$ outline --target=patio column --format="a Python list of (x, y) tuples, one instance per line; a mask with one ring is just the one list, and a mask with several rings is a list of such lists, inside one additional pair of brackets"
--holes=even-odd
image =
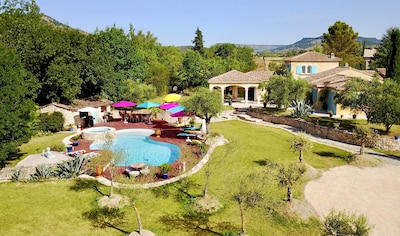
[(248, 87), (245, 87), (245, 104), (248, 104)]

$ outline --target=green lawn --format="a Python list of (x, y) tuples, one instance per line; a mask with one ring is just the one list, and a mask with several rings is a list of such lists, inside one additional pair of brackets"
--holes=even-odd
[[(225, 206), (222, 210), (208, 217), (198, 217), (185, 213), (187, 196), (199, 194), (205, 181), (204, 169), (189, 178), (190, 182), (201, 186), (184, 188), (179, 183), (151, 190), (139, 190), (135, 189), (121, 190), (124, 194), (132, 194), (136, 196), (136, 205), (139, 210), (144, 228), (148, 229), (159, 235), (171, 236), (200, 235), (219, 235), (230, 230), (240, 231), (240, 217), (237, 205), (232, 199), (232, 193), (237, 189), (239, 181), (248, 174), (260, 172), (266, 170), (264, 164), (267, 159), (286, 165), (292, 163), (298, 162), (298, 154), (289, 151), (289, 139), (293, 135), (283, 130), (237, 121), (211, 123), (211, 130), (223, 135), (230, 140), (230, 144), (216, 148), (209, 163), (211, 172), (209, 193), (217, 197)], [(85, 213), (93, 209), (96, 201), (101, 195), (92, 188), (78, 188), (74, 181), (68, 181), (63, 180), (43, 183), (0, 183), (0, 206), (2, 227), (0, 227), (0, 235), (19, 235), (23, 234), (46, 235), (122, 235), (137, 228), (135, 215), (131, 207), (124, 208), (126, 214), (121, 221), (103, 229), (93, 228), (90, 221), (85, 217)], [(268, 172), (265, 176), (266, 187), (265, 192), (268, 202), (265, 206), (246, 211), (246, 227), (248, 235), (321, 235), (321, 224), (315, 219), (306, 222), (292, 218), (288, 219), (267, 212), (267, 207), (271, 207), (277, 203), (282, 203), (286, 195), (286, 188), (277, 188), (277, 182)], [(348, 154), (344, 151), (314, 143), (314, 149), (304, 155), (304, 161), (317, 169), (325, 169), (345, 164), (342, 158)], [(303, 180), (294, 188), (294, 198), (302, 199), (302, 190), (306, 181)], [(100, 187), (100, 191), (107, 193), (109, 188)]]
[(54, 134), (47, 136), (39, 137), (35, 137), (31, 138), (30, 142), (22, 145), (20, 147), (20, 158), (17, 160), (11, 161), (8, 166), (14, 166), (21, 160), (28, 156), (28, 155), (40, 153), (48, 147), (52, 147), (56, 146), (65, 147), (65, 146), (62, 142), (63, 139), (73, 134), (73, 132), (61, 132), (59, 133)]

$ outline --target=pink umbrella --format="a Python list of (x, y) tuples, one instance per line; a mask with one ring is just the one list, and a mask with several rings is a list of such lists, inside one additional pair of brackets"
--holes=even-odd
[(168, 110), (168, 109), (179, 106), (179, 104), (171, 102), (169, 103), (165, 103), (159, 106), (160, 109)]
[(169, 116), (174, 117), (179, 117), (192, 116), (193, 114), (192, 112), (188, 112), (188, 113), (183, 110), (175, 113), (173, 113)]
[(129, 107), (136, 106), (136, 103), (128, 101), (123, 100), (119, 102), (111, 105), (114, 107)]

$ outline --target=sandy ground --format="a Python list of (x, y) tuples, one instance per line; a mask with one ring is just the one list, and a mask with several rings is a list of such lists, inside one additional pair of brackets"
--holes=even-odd
[(400, 235), (400, 166), (384, 164), (382, 166), (374, 167), (368, 167), (344, 166), (333, 168), (323, 173), (321, 177), (308, 183), (305, 188), (304, 195), (306, 199), (316, 211), (322, 220), (333, 208), (336, 212), (345, 210), (348, 214), (352, 213), (363, 214), (367, 217), (369, 224), (374, 225), (370, 235), (390, 236)]

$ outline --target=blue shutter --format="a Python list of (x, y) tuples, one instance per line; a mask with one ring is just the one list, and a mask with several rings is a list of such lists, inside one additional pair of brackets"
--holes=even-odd
[(317, 88), (313, 88), (312, 91), (312, 101), (315, 101), (313, 102), (317, 101), (318, 95), (318, 89)]
[(291, 64), (287, 64), (287, 69), (290, 74), (291, 71)]
[(332, 102), (332, 110), (334, 115), (336, 115), (337, 110), (336, 112), (336, 106), (335, 99), (334, 99), (336, 95), (336, 92), (333, 91), (332, 94), (333, 101)]
[(312, 66), (312, 74), (316, 74), (316, 66), (314, 66), (316, 65)]
[(296, 67), (296, 74), (301, 74), (302, 70), (302, 67), (300, 65)]

